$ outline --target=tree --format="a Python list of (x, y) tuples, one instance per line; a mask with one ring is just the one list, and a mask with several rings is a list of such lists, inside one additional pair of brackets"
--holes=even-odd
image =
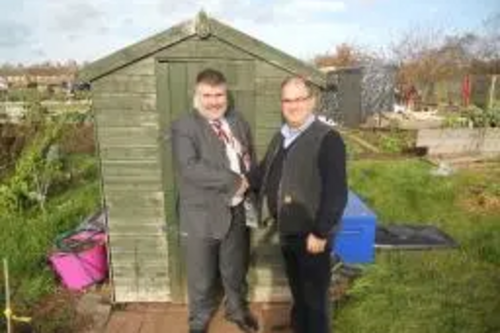
[(373, 51), (371, 52), (358, 46), (346, 43), (342, 43), (336, 47), (334, 53), (327, 53), (323, 55), (319, 55), (314, 58), (314, 63), (319, 67), (350, 67), (363, 65), (371, 62), (378, 58)]

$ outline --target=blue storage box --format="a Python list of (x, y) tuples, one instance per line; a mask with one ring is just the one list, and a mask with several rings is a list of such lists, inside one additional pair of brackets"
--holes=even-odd
[(368, 208), (355, 193), (349, 190), (348, 202), (342, 218), (339, 230), (335, 235), (333, 251), (340, 257), (343, 262), (349, 264), (372, 263), (374, 260), (376, 223), (377, 218), (373, 211)]

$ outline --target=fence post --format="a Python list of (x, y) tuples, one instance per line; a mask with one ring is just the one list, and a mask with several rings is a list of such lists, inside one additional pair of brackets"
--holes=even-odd
[(488, 109), (490, 109), (494, 106), (493, 105), (495, 98), (495, 93), (496, 89), (495, 88), (497, 79), (497, 75), (493, 75), (491, 76), (490, 89), (488, 99)]

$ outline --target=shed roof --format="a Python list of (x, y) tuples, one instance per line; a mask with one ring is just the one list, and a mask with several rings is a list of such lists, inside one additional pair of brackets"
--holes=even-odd
[(197, 35), (201, 38), (206, 38), (212, 35), (254, 56), (270, 63), (291, 73), (304, 76), (312, 82), (320, 86), (324, 86), (326, 81), (326, 75), (314, 67), (287, 54), (248, 35), (207, 16), (202, 10), (195, 18), (176, 25), (165, 31), (113, 53), (88, 65), (79, 73), (79, 80), (93, 81), (131, 63), (147, 57), (161, 50), (190, 37)]

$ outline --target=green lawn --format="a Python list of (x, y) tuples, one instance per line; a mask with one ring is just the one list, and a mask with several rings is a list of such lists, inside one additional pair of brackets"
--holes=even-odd
[(430, 165), (414, 160), (383, 162), (357, 161), (350, 165), (350, 185), (377, 213), (382, 223), (422, 223), (436, 225), (448, 233), (459, 242), (461, 248), (451, 250), (408, 252), (395, 252), (383, 251), (377, 252), (375, 264), (369, 266), (348, 292), (348, 297), (336, 307), (334, 318), (336, 332), (345, 333), (414, 333), (434, 332), (439, 333), (473, 333), (500, 332), (500, 164), (485, 171), (461, 171), (447, 179), (429, 175)]

